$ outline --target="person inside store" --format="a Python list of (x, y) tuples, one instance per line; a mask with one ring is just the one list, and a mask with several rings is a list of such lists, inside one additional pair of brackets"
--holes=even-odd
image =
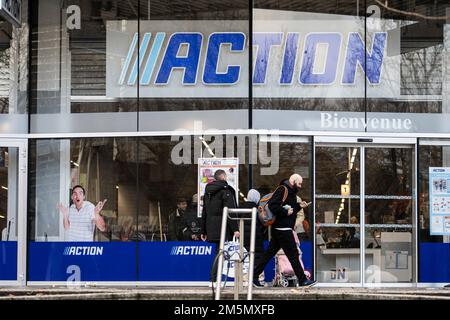
[(63, 215), (63, 222), (64, 228), (67, 232), (67, 240), (76, 242), (93, 241), (95, 228), (103, 232), (107, 229), (103, 218), (100, 213), (107, 200), (99, 201), (95, 207), (91, 202), (85, 200), (85, 189), (80, 185), (73, 186), (71, 198), (73, 203), (68, 209), (61, 203), (59, 203), (58, 208)]
[(130, 236), (132, 233), (133, 221), (133, 217), (131, 216), (121, 216), (119, 220), (120, 222), (120, 241), (129, 241)]
[(368, 203), (366, 206), (365, 216), (366, 216), (365, 222), (369, 224), (383, 224), (385, 220), (385, 216), (389, 215), (389, 213), (390, 209), (386, 206), (386, 203), (379, 201), (375, 201)]
[(327, 248), (327, 245), (326, 240), (325, 240), (323, 231), (319, 223), (317, 223), (316, 226), (316, 246), (323, 250)]
[[(360, 244), (360, 239), (359, 228), (352, 226), (350, 227), (345, 229), (342, 236), (341, 241), (341, 247), (344, 248), (359, 248)], [(350, 224), (358, 224), (358, 219), (355, 215), (350, 218)]]
[[(298, 239), (301, 241), (308, 240), (309, 238), (309, 230), (310, 228), (308, 220), (306, 218), (305, 214), (306, 206), (305, 208), (301, 208), (297, 215), (295, 226), (295, 231), (297, 234)], [(303, 200), (298, 196), (297, 197), (297, 202), (302, 204)]]
[(377, 249), (381, 248), (380, 240), (379, 240), (381, 236), (381, 232), (377, 229), (375, 229), (370, 232), (370, 236), (367, 237), (369, 241), (367, 248), (371, 249), (373, 248), (377, 248)]
[[(350, 233), (352, 238), (360, 239), (360, 228), (358, 227), (351, 227), (350, 229)], [(350, 219), (350, 224), (357, 225), (359, 224), (358, 218), (356, 216), (352, 216)]]
[(201, 220), (198, 216), (198, 195), (194, 193), (190, 204), (186, 210), (185, 215), (183, 233), (183, 239), (187, 241), (197, 241), (201, 240)]
[[(201, 237), (202, 241), (207, 241), (215, 245), (216, 252), (210, 279), (212, 283), (216, 282), (217, 272), (217, 255), (219, 252), (219, 245), (221, 232), (223, 208), (227, 207), (231, 209), (237, 208), (236, 193), (234, 188), (227, 183), (227, 175), (225, 171), (221, 169), (215, 171), (214, 176), (214, 180), (206, 185), (203, 197), (203, 204), (201, 224)], [(236, 220), (228, 219), (226, 232), (226, 240), (234, 237), (239, 238), (240, 234)]]
[(183, 229), (185, 228), (185, 217), (184, 217), (187, 206), (187, 200), (183, 198), (178, 198), (175, 211), (169, 215), (168, 226), (169, 241), (184, 241)]
[(386, 217), (384, 218), (383, 222), (388, 223), (395, 223), (395, 217), (397, 214), (398, 206), (398, 202), (394, 200), (388, 206), (389, 209)]
[(394, 213), (394, 217), (395, 223), (406, 223), (410, 222), (408, 211), (409, 213), (410, 209), (410, 208), (412, 201), (408, 200), (405, 200), (397, 202), (397, 207)]
[(270, 240), (268, 249), (264, 252), (263, 257), (260, 262), (254, 267), (254, 276), (253, 285), (256, 287), (263, 287), (258, 278), (261, 273), (267, 264), (275, 255), (282, 248), (293, 269), (298, 280), (298, 287), (308, 287), (314, 285), (316, 281), (310, 280), (306, 277), (304, 270), (299, 260), (299, 253), (296, 241), (294, 235), (294, 228), (298, 212), (309, 204), (304, 201), (300, 203), (297, 202), (297, 193), (302, 186), (303, 178), (298, 174), (293, 174), (287, 179), (282, 181), (277, 187), (268, 203), (269, 210), (277, 217), (272, 225), (272, 237)]

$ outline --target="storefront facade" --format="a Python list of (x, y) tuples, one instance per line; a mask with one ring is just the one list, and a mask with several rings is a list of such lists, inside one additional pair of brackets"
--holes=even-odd
[[(199, 200), (198, 158), (238, 158), (238, 186), (239, 200), (244, 202), (248, 189), (255, 188), (264, 196), (291, 173), (300, 173), (304, 180), (299, 196), (312, 204), (305, 212), (301, 246), (305, 267), (322, 286), (441, 286), (450, 282), (450, 203), (447, 208), (447, 169), (450, 165), (450, 7), (446, 1), (300, 1), (179, 1), (113, 0), (65, 1), (42, 0), (15, 2), (19, 20), (2, 13), (0, 101), (1, 242), (0, 283), (4, 285), (67, 285), (87, 283), (102, 285), (164, 285), (207, 286), (215, 248), (209, 243), (179, 236), (174, 221), (178, 203), (186, 202), (193, 231), (199, 220), (192, 198)], [(70, 242), (58, 205), (69, 206), (74, 185), (84, 186), (87, 200), (95, 204), (107, 198), (102, 214), (107, 229), (95, 231), (91, 242)], [(272, 262), (265, 270), (265, 280), (271, 283), (274, 273)]]

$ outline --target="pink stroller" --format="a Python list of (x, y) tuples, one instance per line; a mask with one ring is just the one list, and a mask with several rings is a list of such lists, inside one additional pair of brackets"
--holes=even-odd
[[(273, 281), (273, 285), (274, 287), (278, 286), (283, 287), (296, 286), (298, 280), (292, 267), (287, 257), (281, 248), (277, 253), (275, 257), (275, 277)], [(311, 277), (310, 271), (305, 270), (304, 265), (302, 259), (302, 252), (300, 248), (300, 243), (296, 233), (293, 232), (295, 240), (296, 240), (297, 246), (299, 253), (299, 260), (301, 265), (304, 270), (306, 276), (309, 280)]]

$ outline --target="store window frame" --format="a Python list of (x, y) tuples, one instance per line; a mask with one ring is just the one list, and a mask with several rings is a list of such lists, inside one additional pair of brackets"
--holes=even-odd
[[(418, 137), (417, 148), (417, 175), (420, 176), (421, 163), (420, 158), (420, 147), (424, 146), (428, 147), (431, 146), (442, 147), (446, 147), (450, 148), (450, 137), (447, 135), (443, 135), (440, 137)], [(419, 287), (441, 287), (448, 284), (448, 282), (419, 282)], [(446, 236), (429, 235), (432, 237), (443, 237), (442, 242), (439, 242), (444, 244), (446, 243), (450, 245), (450, 235)], [(418, 176), (417, 193), (418, 200), (422, 190), (420, 181)], [(421, 241), (420, 235), (418, 234), (417, 238), (418, 250), (420, 256), (420, 248), (419, 248)], [(421, 274), (421, 266), (418, 261), (418, 268), (417, 272), (418, 279)], [(417, 215), (420, 215), (420, 208), (418, 207)], [(431, 231), (430, 230), (428, 225), (427, 232)], [(431, 214), (429, 211), (429, 220)], [(418, 222), (420, 221), (420, 217), (418, 217)], [(425, 243), (430, 243), (429, 241)]]
[(6, 281), (0, 280), (0, 285), (9, 286), (25, 286), (27, 278), (27, 204), (28, 198), (27, 187), (28, 147), (27, 140), (23, 139), (10, 139), (0, 138), (0, 147), (8, 147), (17, 148), (18, 152), (17, 175), (17, 216), (17, 266), (17, 275), (16, 280)]

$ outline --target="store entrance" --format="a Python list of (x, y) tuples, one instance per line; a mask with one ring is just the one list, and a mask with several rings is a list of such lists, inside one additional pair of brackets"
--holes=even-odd
[(0, 140), (0, 229), (1, 233), (0, 246), (0, 285), (25, 285), (25, 261), (26, 254), (25, 250), (26, 230), (26, 167), (27, 163), (26, 148), (26, 143), (20, 141)]
[(317, 282), (332, 286), (358, 285), (365, 286), (410, 285), (416, 282), (415, 211), (415, 180), (415, 139), (324, 138), (320, 137), (315, 139), (315, 178), (314, 182), (315, 208), (315, 269)]

